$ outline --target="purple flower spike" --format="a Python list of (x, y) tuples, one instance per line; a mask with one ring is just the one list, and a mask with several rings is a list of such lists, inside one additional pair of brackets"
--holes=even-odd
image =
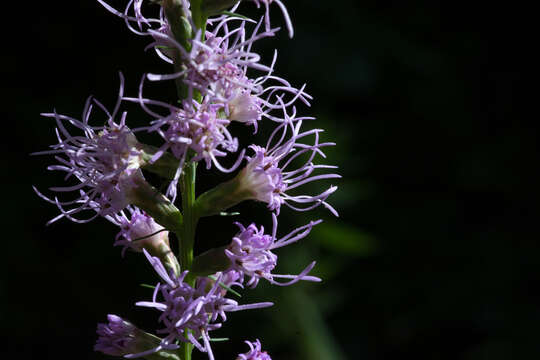
[(261, 350), (261, 344), (259, 340), (258, 339), (254, 341), (256, 342), (245, 341), (246, 344), (250, 347), (250, 351), (244, 354), (239, 354), (236, 360), (272, 360), (270, 356), (264, 351)]
[[(176, 341), (192, 343), (197, 349), (208, 354), (209, 359), (213, 360), (213, 354), (210, 345), (210, 331), (220, 328), (226, 319), (226, 312), (230, 312), (267, 307), (274, 304), (268, 302), (242, 305), (231, 299), (225, 298), (220, 285), (222, 278), (221, 274), (215, 281), (208, 278), (198, 278), (195, 288), (183, 281), (189, 272), (185, 271), (177, 277), (172, 274), (167, 274), (164, 267), (158, 258), (152, 257), (145, 251), (146, 256), (165, 283), (157, 286), (151, 301), (137, 302), (138, 306), (154, 308), (162, 312), (158, 320), (166, 326), (157, 333), (166, 334), (163, 343), (170, 344)], [(164, 298), (158, 302), (158, 293)], [(187, 338), (185, 330), (190, 330)]]
[[(225, 252), (226, 256), (231, 260), (231, 268), (225, 274), (231, 271), (240, 278), (239, 282), (243, 282), (243, 276), (249, 276), (250, 278), (246, 286), (253, 288), (258, 284), (260, 278), (266, 279), (271, 283), (275, 285), (284, 286), (293, 284), (301, 280), (314, 281), (320, 281), (319, 277), (307, 276), (316, 263), (314, 261), (298, 275), (279, 275), (271, 273), (277, 264), (278, 257), (271, 250), (285, 246), (295, 242), (307, 236), (313, 227), (323, 221), (313, 221), (308, 224), (298, 228), (282, 238), (278, 240), (276, 239), (277, 227), (277, 218), (275, 214), (272, 214), (273, 220), (273, 228), (272, 235), (265, 234), (262, 225), (259, 231), (255, 224), (250, 224), (247, 228), (239, 223), (235, 223), (240, 229)], [(290, 281), (283, 283), (278, 282), (273, 278), (279, 278), (290, 279)]]
[[(281, 205), (284, 204), (297, 211), (305, 211), (310, 210), (322, 204), (336, 216), (338, 216), (337, 211), (325, 201), (331, 193), (337, 190), (337, 186), (332, 186), (325, 191), (317, 195), (292, 195), (289, 191), (309, 182), (325, 179), (340, 178), (339, 174), (331, 174), (311, 175), (316, 169), (334, 169), (338, 167), (326, 165), (316, 165), (312, 162), (317, 154), (326, 157), (320, 148), (335, 145), (334, 143), (319, 143), (319, 133), (324, 130), (317, 129), (300, 132), (301, 120), (294, 122), (295, 118), (288, 118), (289, 121), (280, 124), (271, 135), (265, 148), (254, 145), (250, 146), (254, 154), (247, 158), (248, 163), (239, 176), (244, 188), (250, 190), (254, 199), (267, 203), (269, 208), (279, 214)], [(304, 144), (298, 141), (310, 135), (316, 137), (313, 145)], [(291, 169), (295, 164), (294, 160), (299, 158), (302, 154), (307, 154), (307, 159), (298, 167)], [(291, 130), (292, 134), (288, 140), (285, 140), (288, 130)], [(280, 137), (276, 144), (271, 145), (276, 136)], [(281, 136), (277, 135), (281, 130)]]
[[(54, 118), (57, 125), (56, 132), (58, 144), (51, 146), (52, 150), (34, 153), (34, 155), (52, 154), (60, 164), (49, 166), (48, 170), (66, 172), (65, 180), (76, 177), (78, 184), (71, 186), (50, 188), (57, 192), (70, 192), (75, 191), (79, 197), (71, 201), (61, 201), (57, 198), (51, 199), (42, 194), (34, 188), (38, 195), (47, 201), (57, 205), (62, 214), (48, 222), (51, 223), (63, 217), (76, 222), (87, 222), (99, 215), (107, 216), (119, 212), (129, 204), (129, 197), (130, 191), (138, 181), (144, 180), (140, 167), (142, 162), (141, 153), (137, 148), (138, 143), (132, 131), (125, 125), (127, 112), (122, 113), (119, 123), (113, 121), (118, 112), (123, 92), (123, 76), (121, 75), (121, 83), (118, 101), (112, 113), (106, 110), (102, 104), (91, 97), (87, 101), (82, 116), (82, 121), (54, 112), (41, 115)], [(94, 106), (98, 106), (105, 114), (107, 118), (106, 125), (99, 127), (89, 125), (89, 119)], [(86, 210), (95, 210), (97, 214), (86, 220), (77, 219), (72, 215)], [(64, 124), (70, 124), (81, 132), (81, 135), (72, 135), (67, 130)], [(71, 209), (65, 209), (64, 206), (71, 206)]]

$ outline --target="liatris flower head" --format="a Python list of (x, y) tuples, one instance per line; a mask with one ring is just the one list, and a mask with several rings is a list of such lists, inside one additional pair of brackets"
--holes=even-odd
[[(218, 159), (238, 150), (238, 140), (232, 136), (227, 127), (230, 121), (222, 116), (222, 105), (210, 103), (206, 97), (202, 103), (192, 100), (186, 100), (182, 102), (182, 108), (167, 106), (171, 113), (167, 116), (161, 117), (154, 121), (148, 130), (158, 132), (165, 141), (152, 160), (156, 160), (168, 150), (179, 160), (178, 170), (169, 187), (168, 193), (174, 200), (176, 187), (181, 171), (186, 160), (196, 162), (204, 160), (207, 170), (214, 166), (221, 171), (226, 172), (234, 171), (241, 163), (245, 150), (241, 151), (234, 165), (228, 169), (222, 166)], [(144, 103), (151, 104), (159, 103), (148, 99), (142, 99)], [(127, 100), (134, 100), (132, 97)]]
[(195, 155), (191, 160), (196, 162), (201, 160), (205, 161), (208, 170), (213, 164), (217, 167), (222, 169), (216, 157), (223, 157), (229, 152), (236, 152), (238, 149), (238, 140), (231, 135), (227, 128), (229, 121), (218, 114), (222, 105), (216, 104), (212, 104), (205, 100), (201, 105), (197, 101), (185, 102), (184, 104), (183, 110), (178, 112), (175, 119), (171, 119), (169, 123), (169, 128), (165, 131), (168, 141), (172, 143), (178, 138), (177, 142), (171, 149), (174, 155), (178, 158), (185, 158), (187, 150), (190, 149), (194, 151)]
[[(127, 112), (122, 113), (119, 123), (113, 120), (117, 114), (122, 96), (123, 84), (123, 76), (121, 82), (119, 99), (113, 112), (109, 113), (101, 103), (90, 97), (87, 101), (80, 121), (68, 116), (60, 115), (55, 112), (41, 115), (54, 118), (57, 125), (56, 132), (58, 143), (51, 146), (52, 150), (38, 152), (34, 154), (52, 154), (60, 164), (49, 166), (47, 170), (66, 172), (65, 179), (76, 178), (78, 184), (71, 186), (50, 188), (58, 192), (78, 192), (78, 198), (70, 201), (61, 201), (57, 198), (51, 199), (45, 196), (35, 189), (39, 196), (56, 205), (62, 213), (48, 223), (54, 222), (60, 218), (65, 217), (76, 222), (84, 222), (89, 221), (99, 215), (107, 216), (118, 212), (125, 208), (130, 202), (130, 192), (139, 182), (144, 180), (140, 167), (142, 163), (141, 152), (138, 148), (138, 143), (132, 131), (125, 125)], [(107, 118), (104, 126), (95, 127), (88, 124), (94, 105), (103, 110)], [(74, 215), (84, 210), (94, 210), (97, 214), (86, 220), (75, 219)], [(81, 135), (73, 135), (68, 132), (65, 125), (71, 125), (80, 131)], [(64, 208), (71, 205), (71, 209)]]
[(128, 248), (137, 252), (142, 252), (142, 248), (146, 249), (152, 253), (152, 249), (157, 249), (162, 246), (169, 248), (168, 232), (160, 225), (155, 222), (154, 219), (136, 207), (128, 206), (127, 210), (129, 211), (129, 218), (124, 211), (114, 218), (110, 218), (112, 222), (116, 224), (120, 227), (120, 231), (116, 236), (114, 245), (119, 246), (123, 246), (122, 256)]
[[(281, 205), (285, 204), (294, 210), (305, 211), (312, 209), (322, 204), (337, 216), (335, 209), (325, 201), (331, 193), (338, 189), (333, 185), (325, 191), (317, 195), (292, 195), (290, 191), (304, 184), (318, 180), (336, 178), (340, 178), (339, 174), (331, 174), (311, 175), (316, 169), (334, 169), (336, 166), (316, 165), (312, 162), (317, 154), (326, 157), (320, 148), (333, 145), (335, 143), (319, 143), (319, 133), (324, 130), (317, 129), (300, 132), (302, 121), (289, 117), (289, 121), (279, 124), (271, 135), (265, 147), (253, 145), (249, 147), (253, 151), (253, 155), (246, 157), (249, 163), (237, 176), (242, 188), (247, 190), (251, 193), (250, 197), (268, 204), (268, 208), (279, 214)], [(299, 166), (292, 168), (295, 160), (307, 153), (307, 159)], [(299, 141), (311, 135), (316, 139), (312, 145), (303, 143)], [(288, 130), (292, 131), (290, 137), (286, 139)], [(272, 143), (277, 136), (278, 138), (275, 144)]]
[[(220, 328), (222, 323), (227, 319), (226, 312), (230, 312), (267, 307), (274, 304), (268, 302), (240, 305), (235, 301), (224, 296), (221, 286), (221, 276), (214, 280), (207, 278), (199, 278), (193, 288), (185, 281), (188, 271), (182, 272), (179, 276), (169, 273), (158, 258), (150, 256), (146, 251), (143, 251), (158, 274), (164, 282), (157, 285), (153, 295), (152, 301), (137, 302), (137, 306), (151, 307), (163, 312), (159, 319), (166, 327), (157, 332), (165, 334), (164, 343), (170, 344), (175, 341), (191, 343), (202, 352), (206, 352), (211, 360), (213, 360), (213, 354), (210, 345), (210, 331)], [(162, 300), (158, 302), (158, 293), (162, 295)]]
[[(272, 110), (281, 108), (281, 101), (287, 107), (299, 100), (309, 105), (310, 96), (304, 92), (304, 88), (298, 89), (291, 86), (287, 81), (272, 74), (276, 57), (276, 53), (269, 67), (260, 63), (260, 55), (251, 50), (253, 45), (259, 39), (273, 36), (278, 29), (269, 29), (259, 33), (260, 21), (249, 36), (246, 28), (247, 20), (241, 20), (237, 18), (225, 17), (215, 24), (212, 29), (205, 32), (204, 40), (200, 40), (202, 35), (198, 34), (190, 41), (191, 47), (189, 51), (163, 30), (150, 32), (156, 41), (148, 47), (163, 47), (164, 43), (170, 48), (176, 48), (184, 63), (184, 68), (174, 74), (148, 74), (148, 79), (152, 81), (169, 80), (179, 78), (184, 83), (188, 90), (188, 99), (192, 98), (197, 91), (204, 97), (208, 97), (211, 103), (223, 104), (223, 109), (231, 121), (239, 121), (256, 127), (259, 120), (264, 116), (275, 121), (283, 121), (268, 113)], [(254, 79), (250, 79), (247, 73), (249, 69), (265, 72), (265, 74)], [(236, 22), (231, 30), (229, 26), (230, 22)], [(273, 82), (273, 85), (267, 86), (266, 82)]]
[[(199, 32), (194, 38), (189, 40), (191, 49), (186, 49), (180, 44), (167, 31), (150, 31), (156, 41), (148, 46), (159, 46), (165, 43), (177, 50), (182, 58), (185, 67), (176, 73), (163, 75), (149, 74), (148, 79), (152, 81), (166, 80), (180, 78), (189, 88), (189, 98), (193, 97), (194, 91), (197, 90), (205, 96), (211, 96), (214, 103), (227, 100), (238, 89), (262, 90), (259, 86), (248, 79), (246, 73), (248, 68), (269, 72), (273, 69), (259, 63), (260, 56), (251, 50), (251, 46), (255, 41), (265, 37), (270, 37), (275, 34), (276, 29), (266, 31), (261, 33), (257, 33), (259, 26), (256, 27), (252, 35), (247, 38), (245, 25), (247, 21), (236, 18), (224, 18), (210, 30), (205, 31), (204, 36)], [(229, 23), (234, 21), (236, 24), (233, 30), (229, 30)]]
[(127, 249), (131, 249), (132, 251), (141, 253), (145, 250), (154, 256), (158, 257), (168, 270), (176, 274), (180, 274), (180, 266), (170, 247), (169, 240), (169, 232), (162, 226), (156, 223), (154, 219), (143, 211), (136, 207), (130, 205), (124, 210), (116, 214), (104, 217), (116, 225), (120, 227), (120, 231), (116, 236), (114, 246), (123, 246), (122, 253), (123, 257)]
[[(297, 211), (306, 211), (322, 205), (338, 216), (336, 210), (325, 201), (333, 192), (337, 190), (337, 186), (331, 186), (325, 191), (317, 195), (298, 195), (294, 194), (296, 188), (307, 183), (324, 179), (341, 178), (338, 174), (323, 174), (315, 175), (314, 172), (323, 169), (334, 169), (338, 167), (313, 163), (317, 154), (324, 157), (323, 147), (335, 145), (331, 142), (319, 143), (319, 134), (324, 130), (316, 129), (301, 132), (302, 121), (312, 118), (296, 117), (294, 107), (291, 117), (286, 113), (286, 105), (282, 103), (284, 116), (284, 120), (274, 129), (267, 142), (266, 146), (251, 145), (252, 155), (246, 157), (248, 164), (231, 180), (221, 184), (201, 195), (198, 199), (197, 204), (200, 216), (207, 216), (217, 214), (245, 200), (257, 200), (268, 204), (268, 208), (278, 214), (283, 204)], [(310, 136), (314, 138), (314, 144), (307, 144), (303, 142)]]
[[(321, 222), (321, 220), (313, 221), (308, 224), (294, 230), (285, 236), (278, 240), (276, 236), (278, 223), (276, 215), (272, 213), (273, 223), (272, 235), (265, 234), (263, 227), (258, 228), (254, 223), (246, 227), (239, 223), (236, 223), (240, 230), (234, 237), (230, 245), (225, 249), (225, 253), (231, 262), (231, 266), (225, 274), (232, 271), (240, 277), (239, 282), (243, 282), (244, 275), (250, 277), (246, 285), (252, 288), (256, 286), (261, 278), (268, 280), (272, 284), (281, 286), (290, 285), (301, 280), (316, 281), (320, 281), (319, 277), (307, 276), (316, 263), (314, 261), (298, 275), (281, 275), (272, 273), (277, 264), (278, 257), (271, 251), (273, 250), (293, 243), (307, 236), (313, 227)], [(283, 283), (275, 281), (280, 278), (291, 279), (290, 281)]]
[(270, 356), (268, 355), (266, 351), (262, 351), (261, 348), (261, 344), (259, 340), (258, 339), (254, 341), (256, 342), (245, 341), (246, 344), (250, 347), (250, 351), (247, 351), (249, 352), (243, 354), (239, 354), (236, 360), (272, 360)]
[(115, 356), (123, 356), (135, 353), (140, 353), (154, 348), (160, 344), (160, 339), (137, 328), (136, 326), (116, 315), (111, 314), (107, 315), (108, 323), (102, 323), (98, 324), (97, 329), (98, 338), (94, 348), (95, 351), (99, 351), (105, 354)]

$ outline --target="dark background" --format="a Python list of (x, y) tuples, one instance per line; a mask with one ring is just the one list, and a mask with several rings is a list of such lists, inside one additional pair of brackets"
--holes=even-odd
[[(216, 336), (232, 338), (213, 347), (218, 359), (234, 359), (236, 354), (247, 350), (242, 340), (260, 338), (274, 359), (500, 359), (537, 358), (540, 354), (538, 320), (540, 252), (538, 245), (537, 159), (535, 155), (537, 113), (524, 110), (536, 102), (537, 90), (527, 88), (529, 53), (538, 41), (530, 36), (534, 23), (530, 10), (517, 5), (440, 3), (431, 1), (292, 1), (287, 1), (297, 34), (291, 42), (282, 31), (279, 39), (260, 42), (259, 48), (268, 62), (273, 46), (279, 49), (277, 72), (298, 86), (306, 82), (315, 100), (309, 113), (319, 118), (312, 126), (326, 128), (324, 139), (339, 144), (328, 152), (328, 162), (340, 165), (340, 190), (329, 200), (342, 214), (337, 220), (324, 210), (298, 214), (284, 209), (279, 230), (283, 234), (317, 216), (326, 220), (305, 241), (280, 251), (280, 272), (297, 272), (313, 259), (319, 260), (315, 273), (324, 278), (324, 283), (275, 288), (262, 283), (256, 290), (245, 291), (241, 302), (272, 300), (277, 304), (271, 309), (233, 314)], [(4, 14), (4, 39), (2, 49), (3, 184), (2, 249), (0, 295), (1, 353), (5, 359), (105, 359), (104, 355), (92, 352), (96, 323), (104, 321), (107, 312), (121, 315), (150, 331), (157, 329), (156, 312), (134, 307), (134, 302), (150, 298), (150, 291), (137, 285), (157, 281), (144, 258), (130, 252), (122, 260), (119, 248), (112, 248), (116, 228), (102, 219), (81, 226), (64, 220), (47, 227), (45, 222), (56, 215), (56, 209), (32, 193), (32, 183), (44, 189), (61, 183), (61, 176), (44, 170), (53, 160), (49, 157), (29, 157), (30, 152), (42, 150), (54, 142), (53, 121), (38, 115), (56, 108), (57, 112), (79, 117), (86, 97), (92, 94), (110, 107), (116, 99), (119, 69), (127, 76), (127, 94), (133, 94), (143, 72), (169, 71), (153, 54), (142, 51), (148, 40), (131, 35), (122, 22), (94, 2), (19, 2), (20, 9)], [(227, 243), (236, 230), (229, 219), (210, 219), (200, 224), (197, 250)], [(270, 222), (262, 204), (242, 204), (240, 221)], [(175, 91), (162, 83), (154, 93), (166, 97)], [(143, 113), (132, 112), (134, 121), (145, 122)], [(275, 11), (273, 23), (282, 23), (279, 11)], [(212, 180), (199, 183), (202, 190), (211, 185)]]

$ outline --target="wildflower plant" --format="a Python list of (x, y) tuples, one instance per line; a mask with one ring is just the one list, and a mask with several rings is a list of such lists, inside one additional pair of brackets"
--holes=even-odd
[[(39, 196), (58, 207), (60, 213), (48, 223), (64, 218), (81, 224), (102, 216), (119, 228), (114, 244), (122, 247), (121, 254), (138, 253), (143, 255), (155, 271), (158, 281), (149, 297), (135, 305), (157, 310), (159, 326), (153, 335), (114, 314), (107, 315), (108, 322), (98, 324), (96, 350), (109, 355), (133, 358), (190, 360), (194, 349), (207, 354), (209, 359), (214, 359), (212, 331), (221, 328), (228, 319), (227, 313), (273, 306), (272, 302), (264, 301), (251, 304), (240, 304), (235, 296), (238, 289), (255, 288), (261, 280), (280, 286), (293, 284), (301, 280), (319, 282), (319, 278), (309, 274), (316, 262), (309, 263), (296, 275), (276, 273), (279, 249), (305, 238), (321, 220), (314, 220), (283, 235), (278, 235), (278, 217), (284, 207), (294, 211), (307, 211), (321, 205), (337, 217), (337, 212), (326, 200), (338, 188), (331, 185), (314, 194), (305, 194), (301, 189), (306, 183), (338, 178), (334, 166), (317, 163), (324, 156), (324, 148), (335, 144), (320, 141), (321, 129), (307, 129), (303, 126), (315, 118), (297, 115), (297, 104), (309, 105), (312, 99), (303, 86), (296, 87), (274, 73), (276, 54), (268, 65), (263, 64), (254, 46), (257, 41), (275, 35), (280, 28), (271, 26), (270, 8), (273, 4), (282, 12), (289, 35), (293, 35), (292, 22), (285, 6), (281, 0), (252, 0), (253, 5), (264, 9), (261, 19), (253, 20), (237, 13), (239, 6), (247, 0), (128, 0), (121, 9), (101, 0), (96, 0), (106, 9), (123, 20), (133, 33), (148, 38), (148, 46), (166, 65), (162, 74), (147, 73), (142, 77), (137, 94), (124, 95), (124, 79), (121, 73), (118, 98), (112, 112), (92, 96), (87, 100), (80, 119), (54, 112), (41, 114), (55, 120), (57, 143), (39, 155), (53, 155), (56, 163), (47, 169), (64, 173), (65, 185), (49, 189), (57, 195), (48, 195), (35, 188)], [(269, 232), (254, 222), (246, 226), (237, 222), (231, 225), (231, 235), (235, 225), (238, 231), (225, 246), (209, 249), (194, 257), (197, 224), (200, 218), (228, 214), (227, 210), (244, 201), (255, 201), (265, 203), (272, 220), (272, 228)], [(199, 163), (207, 169), (229, 174), (230, 179), (197, 196), (195, 188)], [(144, 96), (145, 85), (174, 81), (178, 98), (174, 104)], [(251, 144), (235, 135), (232, 121), (251, 128), (255, 135), (262, 126), (273, 129), (268, 139), (260, 144)], [(130, 129), (125, 103), (137, 104), (147, 116), (146, 126)], [(258, 339), (247, 343), (249, 351), (236, 357), (242, 360), (270, 360)], [(162, 193), (146, 179), (149, 172), (167, 181), (166, 191)], [(136, 135), (142, 132), (156, 134), (157, 144), (140, 143)], [(178, 254), (173, 253), (169, 237), (174, 232), (178, 241)], [(103, 124), (93, 120), (95, 111), (103, 112), (106, 120)]]

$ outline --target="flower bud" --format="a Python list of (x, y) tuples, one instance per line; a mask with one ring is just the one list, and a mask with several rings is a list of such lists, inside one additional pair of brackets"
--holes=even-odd
[(166, 267), (173, 271), (177, 276), (180, 272), (180, 267), (176, 258), (171, 250), (169, 243), (168, 231), (160, 225), (155, 222), (153, 218), (136, 208), (130, 208), (131, 214), (130, 220), (124, 215), (116, 221), (120, 226), (121, 230), (116, 238), (115, 245), (125, 246), (122, 252), (122, 256), (128, 248), (136, 252), (142, 252), (144, 248), (152, 255), (158, 257)]

